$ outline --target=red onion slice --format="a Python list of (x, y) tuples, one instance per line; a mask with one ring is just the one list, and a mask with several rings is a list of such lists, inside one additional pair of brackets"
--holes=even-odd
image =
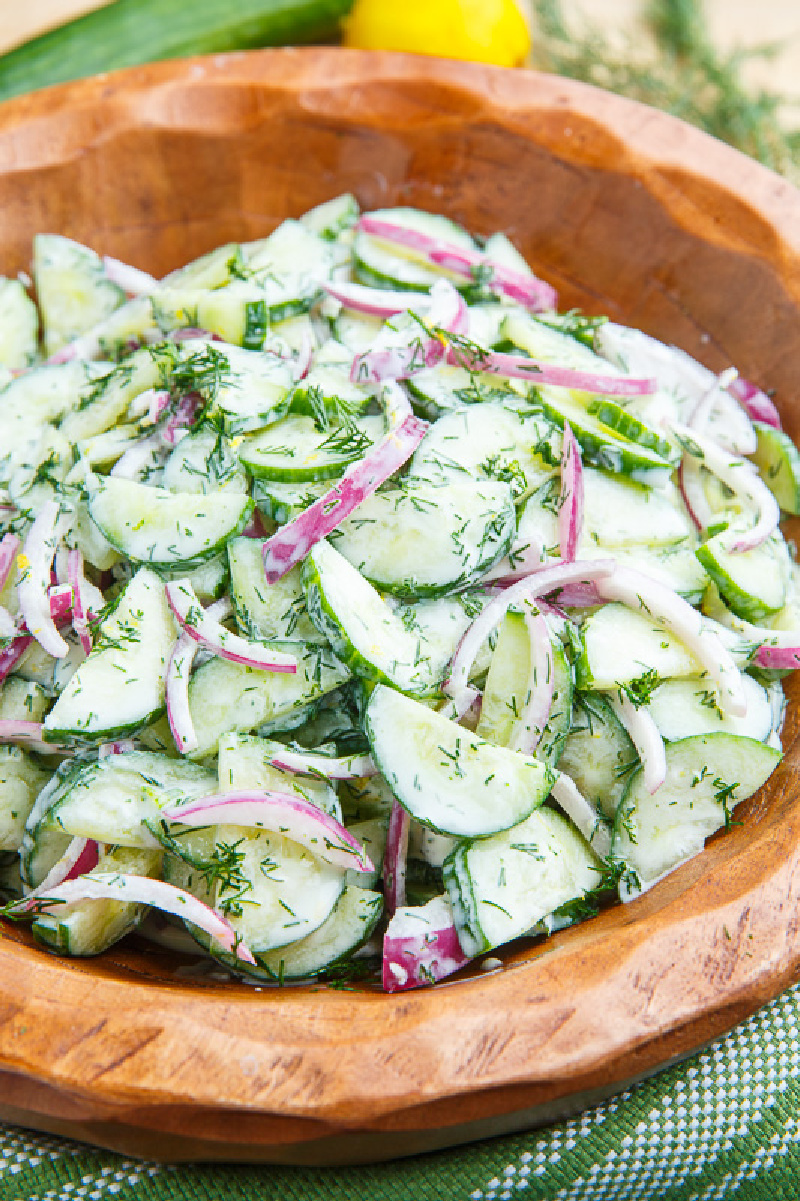
[(436, 897), (425, 906), (401, 908), (393, 916), (384, 935), (382, 973), (382, 987), (387, 992), (396, 992), (434, 983), (449, 976), (469, 962), (461, 947), (453, 920), (452, 910), (447, 896)]
[(487, 278), (488, 287), (537, 312), (557, 307), (557, 294), (551, 286), (533, 275), (528, 275), (499, 264), (487, 256), (453, 244), (387, 220), (365, 214), (355, 227), (370, 235), (415, 251), (434, 265), (472, 280), (478, 268)]
[(60, 511), (57, 501), (48, 501), (43, 505), (26, 538), (22, 553), (17, 556), (17, 564), (21, 574), (18, 586), (18, 595), (21, 613), (28, 631), (47, 653), (58, 659), (65, 658), (69, 651), (68, 645), (57, 629), (51, 615), (48, 591), (52, 566), (58, 541), (57, 527)]
[(527, 686), (527, 699), (513, 732), (509, 745), (514, 750), (526, 755), (532, 755), (540, 741), (551, 712), (555, 685), (555, 670), (553, 650), (548, 625), (542, 613), (537, 610), (532, 612), (526, 603), (524, 610), (524, 618), (529, 640), (530, 665)]
[(249, 963), (256, 962), (250, 950), (221, 915), (187, 892), (165, 882), (148, 877), (116, 872), (98, 872), (65, 881), (43, 894), (40, 888), (7, 907), (7, 912), (11, 915), (33, 912), (46, 912), (84, 900), (105, 899), (150, 906), (178, 917), (204, 931), (226, 951)]
[(49, 889), (53, 888), (65, 881), (77, 878), (94, 869), (99, 862), (99, 848), (96, 841), (77, 836), (73, 837), (64, 854), (53, 866), (36, 890), (40, 895), (46, 895)]
[(730, 367), (714, 378), (711, 384), (700, 397), (686, 423), (689, 428), (701, 431), (705, 429), (716, 401), (720, 398), (720, 393), (729, 390), (731, 385), (739, 375), (735, 367)]
[(412, 455), (429, 428), (427, 424), (412, 416), (407, 418), (384, 438), (364, 459), (350, 466), (334, 487), (291, 521), (282, 527), (263, 544), (264, 571), (267, 583), (274, 584), (305, 558), (314, 545), (329, 534), (384, 482), (396, 473)]
[(98, 759), (104, 759), (116, 755), (122, 755), (130, 753), (135, 750), (135, 744), (133, 739), (120, 739), (118, 740), (102, 743), (98, 746)]
[(561, 469), (561, 483), (558, 513), (558, 523), (561, 557), (563, 561), (570, 562), (575, 560), (583, 526), (584, 494), (582, 461), (579, 447), (568, 421), (564, 423)]
[[(200, 647), (197, 641), (184, 632), (177, 640), (170, 657), (166, 677), (166, 703), (168, 723), (176, 746), (181, 754), (187, 755), (198, 749), (199, 745), (191, 715), (188, 693), (189, 680), (193, 663)], [(224, 598), (208, 607), (206, 614), (209, 619), (217, 621), (225, 620), (233, 610), (229, 598)]]
[(114, 477), (135, 480), (142, 479), (145, 472), (151, 471), (161, 460), (163, 443), (160, 434), (154, 434), (148, 437), (140, 439), (125, 451), (112, 468), (109, 474)]
[(103, 256), (103, 263), (106, 277), (125, 291), (129, 297), (149, 294), (157, 285), (157, 280), (150, 274), (110, 256)]
[(336, 866), (363, 872), (373, 872), (374, 868), (363, 847), (339, 821), (299, 795), (271, 790), (253, 790), (207, 796), (183, 805), (173, 805), (162, 809), (162, 816), (168, 820), (192, 827), (223, 824), (228, 824), (270, 831), (281, 835), (307, 848), (317, 857)]
[(800, 636), (796, 635), (793, 646), (783, 646), (764, 644), (758, 648), (753, 660), (756, 665), (765, 669), (780, 670), (796, 670), (800, 665)]
[(6, 584), (18, 553), (22, 544), (21, 539), (15, 534), (10, 532), (5, 534), (0, 542), (0, 593)]
[(61, 749), (59, 744), (47, 742), (42, 739), (43, 724), (39, 722), (13, 719), (1, 719), (0, 724), (0, 743), (9, 743), (20, 744), (31, 750), (44, 755), (52, 755)]
[(678, 478), (680, 491), (690, 517), (699, 531), (705, 530), (713, 521), (715, 516), (708, 501), (703, 484), (700, 464), (697, 460), (689, 456), (684, 456), (679, 467)]
[(636, 706), (624, 693), (617, 695), (608, 694), (607, 698), (611, 707), (631, 738), (641, 761), (645, 786), (650, 794), (654, 794), (665, 781), (667, 770), (665, 751), (663, 739), (651, 714), (647, 708)]
[(403, 332), (403, 343), (397, 343), (398, 333), (386, 327), (379, 335), (372, 349), (354, 358), (350, 376), (351, 381), (358, 384), (376, 384), (386, 380), (407, 378), (421, 369), (437, 365), (444, 357), (446, 333), (464, 336), (469, 328), (469, 313), (463, 298), (447, 281), (441, 280), (434, 284), (431, 290), (425, 324), (416, 329)]
[(331, 757), (319, 753), (294, 751), (287, 748), (274, 755), (269, 761), (272, 766), (294, 774), (307, 775), (329, 780), (344, 780), (370, 777), (377, 774), (377, 769), (370, 755), (355, 756)]
[(323, 285), (326, 292), (348, 309), (385, 320), (408, 310), (424, 311), (430, 306), (430, 295), (425, 292), (383, 290), (353, 283), (327, 282)]
[(734, 456), (699, 431), (673, 422), (671, 427), (685, 452), (703, 464), (737, 495), (756, 510), (756, 522), (753, 528), (738, 538), (735, 532), (726, 537), (726, 548), (731, 552), (742, 553), (755, 548), (766, 540), (780, 524), (780, 509), (775, 497), (757, 473), (754, 464), (748, 460)]
[(187, 635), (219, 657), (259, 670), (295, 674), (297, 670), (297, 661), (294, 656), (272, 649), (263, 643), (251, 642), (227, 630), (208, 610), (204, 610), (189, 580), (185, 578), (165, 584), (166, 599), (175, 617)]
[(613, 559), (606, 560), (578, 561), (568, 564), (554, 564), (516, 582), (493, 598), (466, 631), (452, 661), (450, 675), (444, 686), (446, 694), (458, 699), (469, 686), (469, 675), (477, 655), (485, 640), (499, 624), (509, 607), (519, 601), (545, 596), (573, 584), (590, 583), (607, 577), (618, 566)]
[[(91, 587), (84, 577), (82, 552), (78, 549), (70, 549), (68, 556), (68, 577), (72, 590), (72, 623), (85, 654), (89, 655), (93, 647), (93, 641), (89, 625), (89, 615), (86, 599), (86, 594)], [(99, 590), (95, 589), (100, 597), (100, 608), (102, 608), (103, 598)], [(101, 610), (96, 607), (96, 598), (95, 598), (95, 615)]]
[(597, 579), (596, 588), (603, 599), (620, 602), (636, 612), (645, 615), (661, 627), (673, 633), (695, 657), (716, 684), (722, 708), (738, 717), (746, 714), (746, 700), (738, 669), (731, 655), (714, 632), (704, 625), (702, 615), (673, 590), (636, 570), (616, 564), (612, 572)]
[(602, 820), (594, 807), (582, 794), (573, 780), (564, 773), (558, 773), (551, 792), (552, 797), (585, 839), (593, 848), (600, 858), (606, 858), (611, 852), (611, 835), (607, 826)]
[(728, 390), (740, 404), (752, 421), (769, 425), (778, 430), (782, 429), (780, 416), (773, 402), (769, 396), (746, 379), (739, 377), (728, 384)]
[(410, 816), (395, 798), (393, 803), (390, 816), (383, 862), (383, 883), (386, 912), (391, 916), (406, 903), (406, 873), (407, 855), (410, 826)]
[(651, 394), (657, 391), (657, 381), (652, 378), (634, 378), (626, 376), (611, 376), (548, 364), (525, 356), (486, 350), (471, 346), (459, 346), (457, 342), (449, 344), (445, 358), (448, 363), (472, 372), (482, 372), (510, 378), (526, 379), (535, 383), (569, 388), (609, 396), (633, 397)]

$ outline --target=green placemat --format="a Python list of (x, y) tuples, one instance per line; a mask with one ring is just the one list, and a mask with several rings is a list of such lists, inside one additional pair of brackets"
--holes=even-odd
[(800, 1196), (800, 985), (782, 995), (711, 1048), (575, 1118), (541, 1130), (387, 1164), (342, 1169), (218, 1166), (167, 1166), (131, 1160), (0, 1124), (0, 1201), (205, 1201), (218, 1197), (230, 1201), (480, 1201), (722, 1201), (796, 1201)]

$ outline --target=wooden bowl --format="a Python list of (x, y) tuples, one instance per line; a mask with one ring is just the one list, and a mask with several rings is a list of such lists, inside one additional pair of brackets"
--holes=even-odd
[[(665, 115), (565, 80), (434, 60), (323, 49), (289, 49), (156, 65), (19, 98), (0, 109), (0, 268), (8, 274), (28, 266), (34, 232), (54, 229), (160, 275), (224, 240), (262, 237), (282, 219), (349, 188), (365, 206), (409, 204), (446, 213), (480, 234), (503, 229), (561, 294), (562, 304), (610, 314), (679, 344), (717, 370), (731, 362), (776, 395), (791, 434), (800, 435), (795, 383), (800, 376), (800, 198), (790, 185), (733, 151)], [(167, 955), (122, 946), (94, 961), (63, 961), (31, 948), (24, 931), (5, 927), (0, 938), (0, 1118), (150, 1157), (340, 1164), (414, 1153), (541, 1123), (603, 1097), (714, 1039), (796, 979), (799, 965), (800, 807), (794, 746), (766, 788), (737, 812), (742, 823), (640, 900), (508, 957), (502, 969), (400, 996), (313, 986), (272, 991), (177, 976)], [(790, 746), (799, 721), (793, 704), (786, 738)]]

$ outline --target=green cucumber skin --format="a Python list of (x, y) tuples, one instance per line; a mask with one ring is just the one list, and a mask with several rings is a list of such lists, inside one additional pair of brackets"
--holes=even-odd
[(188, 6), (184, 0), (117, 0), (113, 3), (36, 38), (0, 58), (0, 101), (32, 90), (96, 74), (158, 60), (255, 48), (262, 46), (322, 42), (338, 37), (340, 20), (351, 8), (352, 0), (228, 0), (196, 0)]

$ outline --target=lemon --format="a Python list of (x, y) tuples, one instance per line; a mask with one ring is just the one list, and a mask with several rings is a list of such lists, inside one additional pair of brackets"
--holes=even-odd
[(357, 0), (344, 26), (344, 44), (353, 47), (405, 51), (488, 63), (504, 66), (516, 66), (524, 61), (530, 48), (529, 28), (517, 0), (405, 0), (399, 5), (396, 0)]

